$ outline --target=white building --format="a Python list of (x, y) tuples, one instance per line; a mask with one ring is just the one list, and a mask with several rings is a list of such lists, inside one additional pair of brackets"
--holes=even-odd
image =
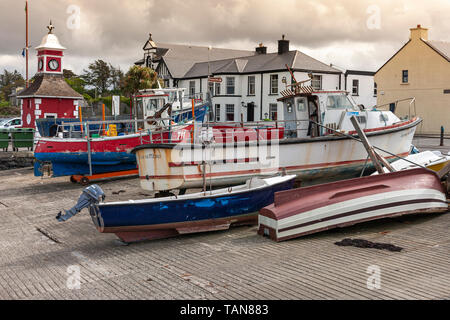
[[(289, 51), (289, 41), (283, 39), (278, 42), (278, 52), (268, 54), (266, 47), (261, 46), (256, 49), (256, 54), (236, 58), (196, 63), (184, 76), (178, 83), (179, 87), (189, 88), (189, 94), (201, 93), (205, 95), (210, 89), (213, 93), (213, 99), (215, 121), (257, 121), (265, 119), (282, 120), (282, 103), (276, 100), (281, 97), (280, 91), (287, 89), (287, 85), (295, 82), (287, 67), (293, 72), (296, 81), (307, 80), (312, 73), (312, 87), (317, 90), (342, 90), (342, 72), (296, 50)], [(208, 82), (208, 75), (222, 82), (214, 83)]]
[(377, 104), (377, 88), (374, 79), (375, 72), (355, 70), (346, 70), (344, 78), (345, 78), (345, 83), (344, 90), (349, 91), (353, 99), (358, 105), (362, 105), (366, 108), (371, 108)]
[[(289, 84), (295, 82), (287, 67), (291, 69), (296, 81), (308, 80), (312, 75), (312, 87), (316, 90), (344, 90), (350, 92), (356, 103), (369, 107), (376, 105), (376, 99), (373, 78), (373, 72), (349, 70), (345, 72), (321, 62), (297, 50), (289, 50), (289, 40), (282, 39), (278, 41), (278, 51), (274, 53), (267, 53), (267, 48), (261, 44), (255, 51), (236, 50), (185, 45), (157, 44), (153, 41), (151, 35), (144, 47), (144, 59), (136, 62), (137, 65), (145, 65), (155, 69), (159, 77), (163, 78), (166, 87), (174, 87), (187, 88), (191, 97), (206, 97), (206, 93), (210, 91), (214, 94), (212, 100), (214, 107), (210, 116), (221, 122), (257, 121), (265, 119), (275, 119), (282, 120), (282, 103), (276, 100), (281, 97), (280, 92), (286, 89)], [(208, 82), (211, 77), (220, 82)]]

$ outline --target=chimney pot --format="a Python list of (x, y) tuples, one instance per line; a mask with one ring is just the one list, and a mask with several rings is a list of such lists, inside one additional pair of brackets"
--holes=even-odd
[(289, 52), (289, 40), (285, 40), (285, 36), (283, 33), (281, 40), (278, 40), (278, 54), (283, 54)]

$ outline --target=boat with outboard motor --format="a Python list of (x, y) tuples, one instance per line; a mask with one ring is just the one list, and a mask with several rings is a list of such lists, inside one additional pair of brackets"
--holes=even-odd
[(291, 189), (294, 185), (295, 175), (289, 175), (263, 179), (251, 178), (243, 185), (216, 190), (161, 198), (155, 198), (140, 200), (131, 200), (120, 202), (104, 203), (105, 195), (99, 186), (92, 185), (84, 190), (77, 204), (70, 210), (58, 214), (57, 219), (62, 222), (68, 220), (84, 208), (88, 207), (93, 222), (100, 233), (113, 233), (124, 242), (132, 242), (171, 237), (183, 234), (230, 229), (230, 226), (245, 225), (252, 225), (257, 223), (258, 210), (274, 201), (275, 192)]

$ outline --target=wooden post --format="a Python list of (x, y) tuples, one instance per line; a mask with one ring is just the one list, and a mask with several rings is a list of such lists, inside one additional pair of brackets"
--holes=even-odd
[(81, 133), (83, 134), (83, 130), (82, 115), (82, 110), (81, 106), (78, 106), (79, 112), (79, 117), (81, 125), (80, 124), (81, 129)]
[(440, 146), (444, 146), (444, 128), (445, 127), (441, 126), (441, 130), (440, 141)]
[(350, 119), (354, 127), (357, 132), (360, 139), (367, 151), (375, 167), (379, 174), (383, 174), (384, 172), (383, 168), (379, 162), (379, 160), (375, 151), (371, 145), (362, 129), (361, 129), (357, 120), (355, 116), (352, 116)]
[(102, 104), (102, 122), (103, 120), (102, 129), (102, 135), (105, 135), (105, 122), (104, 124), (105, 120), (105, 104)]

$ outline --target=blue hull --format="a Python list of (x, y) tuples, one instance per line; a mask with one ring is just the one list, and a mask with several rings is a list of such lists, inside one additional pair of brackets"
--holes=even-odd
[[(88, 161), (88, 153), (35, 153), (35, 157), (38, 161), (35, 162), (34, 169), (35, 176), (41, 176), (43, 175), (40, 161), (51, 162), (52, 165), (53, 177), (77, 175), (89, 175), (90, 171)], [(96, 152), (91, 154), (92, 160), (92, 173), (95, 174), (120, 171), (132, 170), (137, 168), (135, 155), (123, 152)]]
[[(239, 217), (251, 216), (252, 223), (256, 222), (258, 210), (274, 202), (274, 193), (280, 191), (291, 189), (295, 183), (295, 178), (256, 190), (251, 190), (229, 195), (208, 196), (195, 199), (183, 199), (146, 203), (125, 203), (107, 205), (102, 204), (89, 208), (94, 223), (100, 232), (111, 233), (121, 234), (160, 230), (166, 230), (182, 228), (194, 228), (198, 225), (206, 224), (211, 226), (217, 223), (232, 223), (231, 219), (239, 220)], [(147, 235), (139, 240), (152, 238)]]

